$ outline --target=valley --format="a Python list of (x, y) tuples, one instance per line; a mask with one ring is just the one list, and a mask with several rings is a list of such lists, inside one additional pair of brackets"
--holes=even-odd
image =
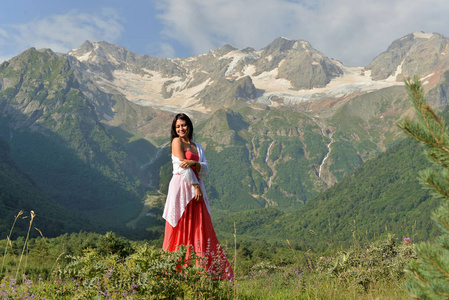
[[(214, 219), (244, 215), (247, 211), (274, 209), (287, 220), (287, 214), (295, 212), (292, 223), (299, 224), (311, 203), (343, 182), (366, 164), (400, 143), (404, 138), (396, 122), (413, 113), (402, 81), (418, 70), (431, 104), (443, 111), (447, 104), (449, 62), (443, 51), (449, 43), (447, 38), (438, 34), (412, 33), (395, 41), (366, 67), (347, 67), (317, 51), (306, 41), (279, 38), (260, 50), (248, 48), (240, 50), (228, 45), (196, 57), (170, 59), (138, 55), (122, 47), (104, 42), (87, 42), (66, 54), (55, 53), (49, 49), (30, 49), (0, 65), (0, 137), (6, 141), (10, 149), (10, 158), (51, 201), (79, 217), (88, 219), (100, 231), (109, 229), (136, 237), (154, 239), (161, 235), (163, 223), (159, 216), (171, 175), (169, 148), (169, 129), (173, 113), (184, 111), (194, 120), (195, 140), (203, 144), (211, 171), (206, 182)], [(297, 225), (291, 234), (301, 241), (303, 233)], [(248, 230), (250, 240), (259, 234), (255, 228)], [(219, 225), (220, 234), (226, 236), (228, 228)], [(382, 218), (388, 218), (388, 212), (382, 212)], [(364, 204), (362, 198), (355, 206)]]

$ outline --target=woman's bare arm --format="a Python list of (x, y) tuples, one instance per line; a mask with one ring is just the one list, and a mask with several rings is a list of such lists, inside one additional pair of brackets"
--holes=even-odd
[(182, 142), (180, 138), (178, 137), (177, 137), (172, 140), (172, 154), (178, 158), (182, 161), (185, 159), (184, 152), (182, 148)]

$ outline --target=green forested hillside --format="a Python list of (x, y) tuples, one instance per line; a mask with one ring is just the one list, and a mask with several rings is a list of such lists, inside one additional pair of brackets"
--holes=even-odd
[[(267, 109), (256, 109), (243, 104), (238, 104), (231, 108), (218, 110), (208, 119), (200, 123), (195, 129), (199, 141), (204, 145), (211, 172), (206, 180), (213, 209), (221, 215), (221, 212), (234, 212), (273, 205), (283, 211), (290, 211), (299, 207), (327, 188), (331, 184), (341, 180), (364, 162), (382, 152), (382, 148), (393, 144), (398, 133), (394, 125), (397, 112), (406, 110), (405, 103), (405, 93), (397, 88), (351, 99), (337, 110), (328, 123), (316, 115), (289, 108)], [(330, 156), (322, 163), (328, 152)], [(331, 145), (331, 153), (327, 145)], [(385, 117), (379, 118), (380, 114)]]
[[(29, 226), (30, 216), (30, 211), (33, 210), (36, 215), (33, 226), (39, 229), (46, 236), (56, 236), (68, 232), (93, 229), (96, 224), (91, 223), (77, 214), (69, 211), (53, 201), (33, 181), (29, 176), (23, 173), (11, 159), (9, 147), (4, 140), (0, 137), (0, 238), (3, 239), (7, 237), (13, 225), (15, 217), (22, 210), (23, 214), (16, 222), (13, 232), (12, 237), (25, 236)], [(38, 231), (33, 229), (30, 234), (33, 236), (39, 235)]]
[(66, 208), (77, 212), (97, 222), (106, 224), (112, 228), (116, 226), (123, 227), (125, 223), (137, 215), (141, 209), (145, 189), (137, 175), (138, 169), (123, 147), (106, 129), (99, 121), (95, 113), (95, 109), (80, 89), (80, 85), (67, 59), (48, 51), (38, 51), (31, 49), (0, 65), (0, 78), (4, 78), (0, 87), (0, 133), (7, 141), (11, 150), (11, 158), (52, 200)]
[(400, 130), (397, 128), (396, 123), (402, 113), (409, 109), (406, 92), (403, 87), (390, 87), (372, 93), (362, 94), (351, 99), (343, 105), (338, 108), (328, 122), (330, 127), (334, 128), (332, 137), (335, 141), (332, 145), (332, 151), (329, 156), (329, 173), (335, 178), (334, 183), (341, 180), (359, 166), (365, 161), (374, 158), (397, 141), (400, 137)]
[(233, 212), (264, 207), (268, 203), (275, 203), (282, 209), (298, 208), (325, 186), (318, 179), (318, 168), (327, 151), (327, 138), (322, 135), (321, 129), (312, 118), (303, 113), (287, 109), (271, 110), (258, 110), (244, 106), (232, 109), (216, 111), (209, 119), (202, 123), (195, 129), (198, 133), (198, 140), (206, 147), (206, 154), (210, 167), (210, 175), (206, 178), (209, 196), (214, 210), (224, 212), (229, 211)]
[(421, 147), (407, 140), (404, 140), (358, 168), (354, 172), (332, 187), (313, 198), (300, 208), (292, 212), (282, 213), (274, 207), (238, 213), (215, 220), (216, 228), (223, 233), (233, 232), (234, 221), (236, 222), (237, 234), (243, 237), (253, 239), (264, 239), (273, 241), (284, 242), (288, 239), (292, 244), (301, 249), (324, 250), (329, 247), (341, 246), (373, 239), (388, 232), (400, 237), (410, 237), (414, 240), (425, 240), (434, 235), (435, 230), (432, 226), (430, 220), (430, 213), (438, 204), (436, 200), (429, 197), (428, 191), (424, 190), (417, 180), (418, 172), (429, 166)]

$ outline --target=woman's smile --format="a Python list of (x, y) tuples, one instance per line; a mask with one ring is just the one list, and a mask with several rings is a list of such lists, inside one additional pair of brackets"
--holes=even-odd
[(179, 119), (176, 122), (176, 132), (180, 138), (183, 138), (187, 136), (188, 132), (188, 127), (186, 123), (186, 121)]

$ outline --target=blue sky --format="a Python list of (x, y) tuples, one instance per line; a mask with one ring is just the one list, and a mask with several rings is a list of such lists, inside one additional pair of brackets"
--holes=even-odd
[(0, 5), (0, 62), (11, 58), (29, 48), (50, 48), (54, 51), (65, 53), (79, 46), (85, 41), (106, 41), (126, 48), (135, 53), (175, 58), (199, 55), (228, 44), (240, 49), (252, 47), (258, 50), (266, 46), (279, 36), (295, 40), (302, 39), (310, 42), (312, 46), (327, 56), (341, 61), (347, 66), (366, 66), (395, 40), (414, 31), (437, 32), (449, 38), (449, 1), (445, 0), (241, 0), (93, 0), (40, 0), (1, 0)]

